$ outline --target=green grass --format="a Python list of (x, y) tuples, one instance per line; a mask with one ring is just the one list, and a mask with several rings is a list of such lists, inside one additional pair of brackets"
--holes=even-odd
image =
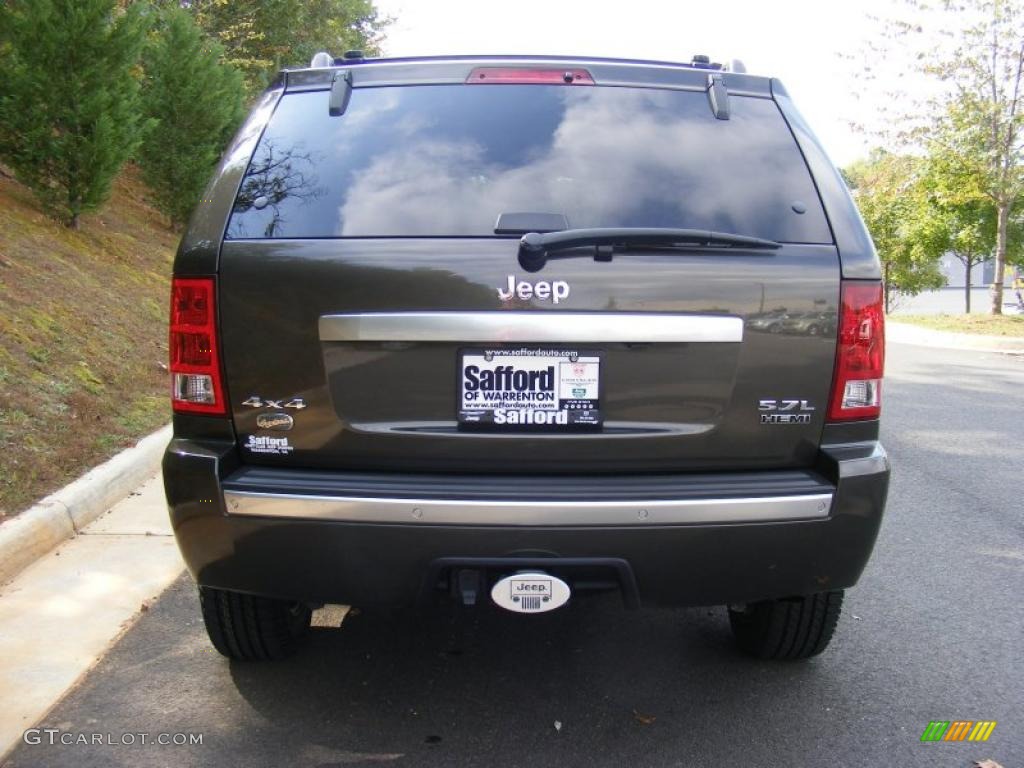
[(28, 191), (0, 172), (0, 446), (0, 516), (13, 515), (170, 420), (167, 375), (161, 364), (166, 361), (166, 318), (171, 261), (178, 236), (145, 201), (145, 189), (129, 169), (115, 185), (114, 195), (104, 212), (83, 218), (80, 230), (69, 230), (45, 217)]
[(960, 314), (954, 315), (940, 314), (938, 315), (895, 315), (890, 318), (893, 322), (908, 323), (936, 330), (984, 335), (1015, 337), (1024, 337), (1024, 315), (1007, 315), (997, 316), (978, 314)]

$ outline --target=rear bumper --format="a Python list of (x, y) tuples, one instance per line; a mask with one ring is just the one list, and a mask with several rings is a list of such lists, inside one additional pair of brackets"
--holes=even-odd
[(866, 564), (879, 529), (888, 486), (889, 461), (875, 440), (823, 448), (816, 471), (763, 472), (708, 475), (567, 477), (404, 476), (240, 467), (231, 442), (173, 439), (164, 459), (164, 478), (175, 535), (190, 571), (200, 584), (277, 597), (364, 606), (412, 604), (433, 588), (446, 563), (501, 562), (520, 557), (525, 564), (606, 561), (622, 564), (641, 602), (668, 605), (707, 605), (751, 601), (853, 586)]

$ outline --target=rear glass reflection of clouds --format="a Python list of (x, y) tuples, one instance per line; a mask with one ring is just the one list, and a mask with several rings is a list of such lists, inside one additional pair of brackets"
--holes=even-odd
[[(260, 145), (309, 144), (322, 152), (302, 154), (292, 165), (308, 162), (307, 176), (317, 174), (324, 184), (320, 194), (294, 194), (278, 201), (276, 213), (237, 206), (228, 232), (231, 237), (491, 236), (497, 215), (509, 211), (563, 212), (573, 227), (616, 226), (670, 226), (714, 229), (793, 242), (828, 242), (831, 238), (816, 193), (789, 131), (772, 100), (733, 96), (732, 120), (718, 122), (711, 114), (705, 94), (670, 90), (541, 86), (424, 86), (356, 90), (344, 118), (328, 117), (325, 92), (286, 95)], [(795, 199), (810, 203), (804, 215), (791, 210)], [(272, 214), (278, 217), (269, 236), (267, 219)]]

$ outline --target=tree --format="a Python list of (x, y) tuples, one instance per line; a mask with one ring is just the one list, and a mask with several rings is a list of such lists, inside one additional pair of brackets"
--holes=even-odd
[(146, 27), (143, 9), (138, 5), (119, 12), (113, 0), (12, 0), (0, 5), (0, 82), (0, 153), (18, 178), (36, 193), (46, 210), (70, 227), (77, 227), (80, 215), (98, 208), (108, 199), (113, 178), (137, 147), (144, 124), (140, 116), (138, 100), (138, 62)]
[[(965, 312), (971, 312), (971, 278), (974, 267), (990, 259), (995, 251), (997, 242), (998, 215), (995, 202), (977, 187), (977, 176), (965, 171), (958, 157), (945, 151), (941, 143), (933, 142), (931, 152), (924, 162), (924, 169), (920, 183), (925, 202), (914, 235), (924, 251), (941, 256), (949, 252), (963, 264), (965, 272)], [(1024, 229), (1021, 225), (1019, 211), (1015, 209), (1007, 228), (1007, 262), (1011, 263), (1020, 259), (1024, 248)]]
[(193, 13), (198, 24), (225, 48), (225, 61), (241, 71), (251, 93), (265, 86), (270, 76), (283, 66), (307, 64), (315, 51), (326, 50), (338, 55), (348, 49), (361, 49), (368, 55), (377, 55), (384, 30), (390, 20), (381, 17), (371, 0), (229, 0), (163, 0), (164, 4), (181, 5)]
[(988, 259), (990, 251), (982, 250), (983, 244), (990, 242), (988, 230), (992, 229), (992, 217), (985, 214), (991, 213), (991, 207), (979, 205), (979, 201), (974, 201), (959, 209), (952, 210), (954, 226), (951, 230), (951, 240), (949, 252), (962, 263), (965, 271), (964, 306), (965, 314), (970, 314), (971, 308), (972, 272), (974, 267), (979, 265)]
[(912, 156), (891, 154), (883, 150), (875, 150), (868, 159), (856, 162), (844, 171), (845, 177), (874, 242), (882, 264), (885, 287), (885, 307), (887, 312), (891, 310), (897, 297), (901, 295), (913, 295), (927, 289), (941, 287), (945, 282), (938, 265), (942, 253), (929, 248), (919, 235), (922, 223), (927, 217), (921, 183), (921, 160)]
[(235, 212), (243, 213), (257, 207), (268, 211), (269, 217), (260, 236), (266, 238), (275, 237), (284, 221), (280, 203), (290, 198), (306, 201), (315, 199), (325, 194), (325, 189), (317, 185), (318, 177), (310, 170), (316, 167), (316, 159), (312, 152), (305, 151), (301, 143), (281, 148), (271, 139), (263, 139), (252, 159), (240, 187), (235, 203)]
[(950, 254), (960, 261), (964, 268), (964, 301), (965, 313), (971, 313), (972, 270), (991, 257), (995, 240), (995, 208), (987, 199), (975, 197), (936, 197), (932, 202), (931, 216), (922, 222), (917, 231), (923, 249), (930, 253)]
[(958, 175), (971, 178), (978, 191), (993, 202), (995, 209), (995, 271), (991, 311), (1001, 315), (1011, 213), (1024, 193), (1024, 165), (1022, 129), (1024, 125), (1024, 6), (1017, 0), (940, 0), (936, 6), (920, 0), (908, 0), (914, 19), (891, 22), (890, 37), (911, 48), (920, 71), (938, 85), (938, 94), (930, 98), (919, 113), (927, 119), (908, 138), (919, 145), (937, 143), (956, 166)]
[(150, 124), (138, 154), (138, 160), (146, 183), (152, 191), (157, 207), (170, 217), (174, 226), (184, 223), (198, 201), (215, 164), (242, 117), (244, 94), (241, 76), (235, 69), (221, 62), (222, 49), (199, 29), (188, 12), (179, 8), (169, 8), (162, 12), (158, 34), (154, 35), (144, 54), (145, 82), (142, 100), (142, 109)]

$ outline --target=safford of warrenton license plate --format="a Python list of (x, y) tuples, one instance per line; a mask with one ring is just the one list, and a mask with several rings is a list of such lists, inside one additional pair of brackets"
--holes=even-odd
[(600, 409), (600, 354), (593, 351), (558, 348), (523, 348), (519, 349), (469, 349), (459, 351), (459, 400), (458, 419), (461, 426), (519, 429), (563, 429), (600, 427), (602, 420)]

